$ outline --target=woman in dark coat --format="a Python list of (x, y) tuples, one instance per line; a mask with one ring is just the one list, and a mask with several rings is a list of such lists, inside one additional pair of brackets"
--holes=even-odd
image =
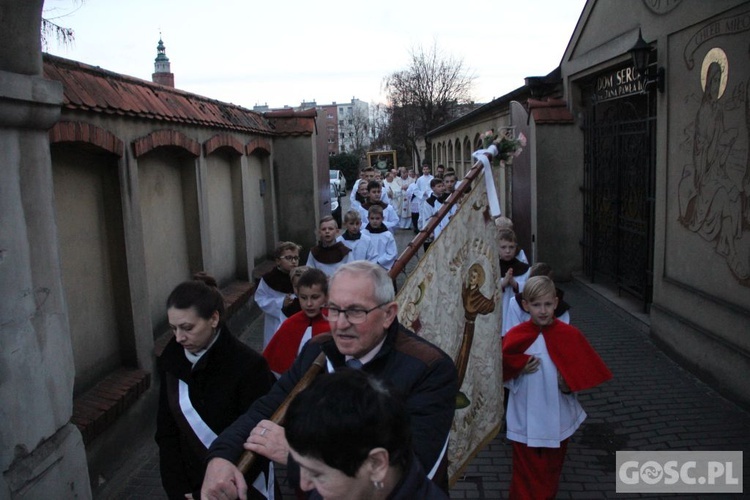
[[(187, 281), (177, 286), (167, 300), (169, 326), (174, 335), (157, 360), (161, 382), (156, 437), (160, 453), (160, 469), (163, 486), (170, 499), (184, 499), (186, 494), (193, 494), (197, 498), (205, 471), (204, 462), (206, 451), (215, 437), (248, 408), (253, 401), (267, 393), (275, 380), (262, 356), (235, 338), (223, 322), (224, 308), (222, 297), (213, 278), (199, 273), (194, 281)], [(268, 464), (258, 462), (258, 470), (263, 470)]]

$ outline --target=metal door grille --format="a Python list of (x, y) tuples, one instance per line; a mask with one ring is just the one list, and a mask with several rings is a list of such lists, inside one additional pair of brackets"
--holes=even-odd
[(655, 137), (654, 93), (644, 93), (602, 102), (595, 102), (590, 88), (585, 97), (588, 105), (585, 133), (584, 190), (584, 239), (583, 243), (584, 271), (592, 281), (609, 282), (642, 300), (647, 311), (651, 300), (653, 253), (653, 225)]

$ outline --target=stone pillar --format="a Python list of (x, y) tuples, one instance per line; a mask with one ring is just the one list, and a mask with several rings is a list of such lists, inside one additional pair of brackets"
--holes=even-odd
[(53, 203), (53, 192), (48, 130), (59, 118), (62, 95), (61, 84), (41, 78), (40, 24), (43, 0), (0, 0), (0, 18), (6, 21), (0, 33), (0, 149), (3, 159), (0, 165), (0, 293), (4, 300), (0, 301), (0, 403), (3, 409), (3, 422), (0, 426), (0, 468), (3, 472), (0, 493), (1, 498), (91, 498), (84, 446), (78, 429), (71, 424), (74, 366), (66, 306), (62, 286)]

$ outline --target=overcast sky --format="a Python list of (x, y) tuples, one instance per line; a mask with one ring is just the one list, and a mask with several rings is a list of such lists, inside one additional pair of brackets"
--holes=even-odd
[(75, 31), (75, 41), (69, 48), (50, 42), (50, 53), (150, 81), (160, 32), (164, 42), (177, 88), (250, 108), (257, 103), (277, 107), (313, 100), (320, 104), (349, 101), (353, 97), (369, 102), (384, 102), (382, 83), (385, 76), (408, 66), (409, 50), (420, 45), (428, 48), (435, 43), (447, 55), (462, 59), (467, 70), (476, 77), (472, 95), (476, 102), (487, 102), (523, 85), (524, 77), (547, 74), (558, 66), (586, 0), (431, 0), (378, 0), (367, 2), (336, 0), (262, 0), (65, 0), (46, 0), (44, 17)]

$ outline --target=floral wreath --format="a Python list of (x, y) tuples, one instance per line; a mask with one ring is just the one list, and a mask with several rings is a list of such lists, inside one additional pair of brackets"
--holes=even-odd
[(492, 163), (495, 167), (499, 166), (512, 165), (514, 158), (520, 155), (527, 143), (527, 139), (523, 133), (519, 133), (517, 138), (512, 137), (510, 128), (504, 128), (502, 133), (497, 134), (492, 128), (480, 135), (485, 152), (494, 153), (490, 147), (494, 145), (498, 154), (492, 154)]

